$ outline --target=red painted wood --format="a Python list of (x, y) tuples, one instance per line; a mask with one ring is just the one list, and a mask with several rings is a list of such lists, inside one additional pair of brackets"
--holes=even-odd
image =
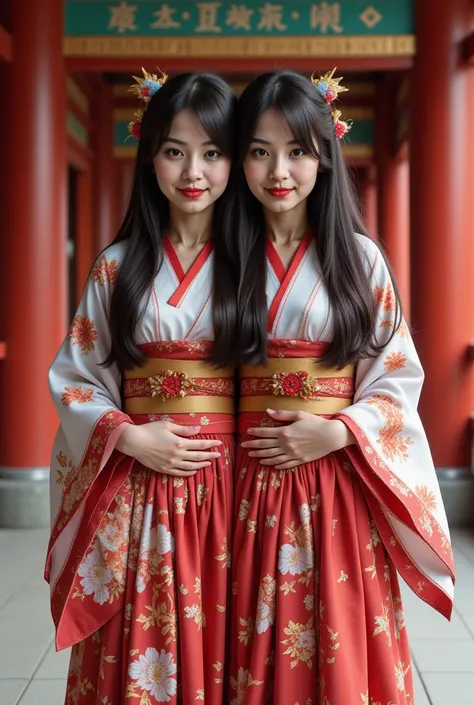
[[(437, 467), (468, 467), (471, 461), (470, 451), (469, 419), (474, 407), (474, 367), (466, 355), (474, 330), (474, 309), (472, 305), (472, 264), (474, 260), (474, 222), (472, 216), (474, 185), (474, 139), (472, 127), (472, 107), (474, 103), (474, 78), (472, 70), (467, 70), (459, 64), (458, 46), (472, 11), (472, 0), (452, 0), (448, 3), (438, 3), (434, 13), (431, 0), (418, 0), (416, 4), (417, 52), (412, 78), (413, 85), (411, 159), (411, 188), (412, 322), (415, 332), (415, 339), (426, 374), (426, 382), (420, 406)], [(444, 97), (433, 103), (433, 94)]]
[(108, 245), (116, 234), (118, 218), (117, 193), (117, 173), (114, 155), (114, 141), (113, 96), (111, 86), (103, 84), (97, 93), (93, 108), (95, 120), (95, 128), (93, 134), (93, 148), (95, 157), (94, 168), (94, 221), (96, 230), (95, 235), (95, 248), (98, 252)]
[[(195, 59), (191, 58), (169, 58), (162, 61), (169, 75), (176, 73), (195, 70), (197, 65), (201, 71), (217, 71), (222, 74), (234, 74), (248, 73), (252, 75), (264, 71), (270, 71), (282, 68), (290, 68), (310, 74), (316, 69), (323, 72), (331, 69), (337, 65), (339, 73), (358, 71), (400, 70), (411, 68), (414, 58), (403, 56), (388, 56), (384, 57), (334, 57), (274, 59), (268, 58), (250, 58), (240, 59), (212, 58)], [(144, 62), (153, 60), (141, 57), (66, 57), (66, 64), (69, 70), (89, 72), (106, 71), (133, 73), (139, 72)]]
[[(49, 465), (52, 442), (57, 426), (57, 418), (48, 390), (47, 371), (65, 334), (67, 325), (66, 309), (66, 78), (62, 53), (63, 29), (63, 0), (15, 0), (11, 4), (14, 53), (9, 70), (8, 103), (13, 107), (7, 130), (8, 146), (0, 167), (9, 177), (2, 179), (8, 229), (3, 234), (7, 240), (2, 261), (2, 287), (7, 305), (3, 306), (3, 335), (8, 347), (8, 355), (2, 362), (0, 437), (0, 467), (36, 467)], [(25, 75), (29, 77), (25, 91)]]
[(13, 43), (11, 34), (0, 24), (0, 62), (11, 62), (13, 55)]
[(387, 254), (395, 275), (403, 304), (405, 315), (409, 320), (410, 298), (410, 260), (409, 243), (410, 239), (409, 214), (409, 166), (407, 160), (396, 160), (396, 83), (391, 76), (385, 76), (377, 85), (376, 101), (375, 148), (378, 190), (378, 233)]

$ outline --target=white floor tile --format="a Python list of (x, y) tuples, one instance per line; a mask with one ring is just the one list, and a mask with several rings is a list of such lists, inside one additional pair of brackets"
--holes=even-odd
[(452, 673), (474, 673), (474, 641), (454, 640), (411, 640), (410, 645), (417, 667), (421, 673), (437, 673), (441, 672)]
[(0, 680), (0, 705), (16, 705), (18, 702), (28, 682), (27, 680), (21, 680), (10, 679), (6, 680)]
[(58, 652), (55, 651), (54, 646), (51, 646), (34, 677), (37, 679), (62, 679), (67, 677), (70, 657), (70, 649), (65, 650)]
[(431, 705), (428, 698), (421, 679), (418, 673), (414, 667), (413, 673), (414, 685), (415, 705)]
[(424, 674), (423, 677), (432, 705), (474, 705), (474, 674), (434, 673)]
[(0, 643), (0, 679), (16, 679), (31, 678), (40, 664), (49, 648), (49, 643), (46, 639), (43, 643), (31, 642), (26, 639), (20, 640), (5, 638)]
[(66, 684), (64, 680), (33, 680), (29, 685), (26, 691), (19, 702), (19, 705), (63, 705), (65, 697)]

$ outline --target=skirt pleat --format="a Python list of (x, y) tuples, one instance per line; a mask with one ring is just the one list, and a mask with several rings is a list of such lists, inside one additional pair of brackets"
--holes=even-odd
[[(231, 544), (233, 464), (235, 449), (234, 437), (229, 435), (206, 435), (202, 438), (222, 440), (221, 456), (209, 467), (186, 479), (155, 473), (136, 463), (128, 484), (114, 503), (122, 506), (122, 516), (127, 516), (127, 534), (123, 549), (127, 553), (125, 588), (116, 614), (99, 630), (73, 648), (67, 686), (66, 705), (122, 705), (135, 702), (144, 705), (187, 703), (202, 701), (210, 705), (222, 705), (225, 701), (230, 589), (230, 550)], [(110, 529), (102, 525), (95, 539), (94, 550), (107, 556), (107, 539)], [(109, 523), (118, 521), (116, 512), (110, 512)]]
[(316, 462), (303, 465), (291, 471), (278, 471), (261, 465), (239, 446), (237, 453), (233, 555), (233, 592), (229, 702), (236, 705), (413, 705), (413, 689), (409, 650), (397, 576), (372, 520), (358, 476), (342, 452), (332, 454)]

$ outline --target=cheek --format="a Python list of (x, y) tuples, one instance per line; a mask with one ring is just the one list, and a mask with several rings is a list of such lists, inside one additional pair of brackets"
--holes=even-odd
[(312, 162), (312, 161), (299, 164), (295, 172), (295, 176), (300, 183), (308, 184), (312, 183), (313, 185), (316, 181), (318, 172), (318, 164)]
[(180, 171), (176, 164), (171, 163), (173, 162), (157, 159), (154, 162), (154, 166), (157, 179), (159, 183), (166, 184), (171, 184), (175, 181)]
[(265, 174), (265, 169), (261, 163), (255, 162), (249, 162), (244, 164), (244, 171), (245, 177), (249, 185), (252, 184), (259, 184)]
[(223, 160), (215, 164), (210, 176), (210, 181), (216, 186), (223, 187), (227, 186), (229, 179), (231, 166), (229, 162)]

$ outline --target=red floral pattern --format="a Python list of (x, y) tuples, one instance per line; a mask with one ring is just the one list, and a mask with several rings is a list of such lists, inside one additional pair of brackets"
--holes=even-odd
[(282, 396), (297, 397), (305, 399), (314, 399), (316, 391), (319, 391), (319, 385), (317, 380), (309, 376), (307, 371), (303, 370), (293, 373), (275, 373), (272, 378), (273, 382), (273, 394)]

